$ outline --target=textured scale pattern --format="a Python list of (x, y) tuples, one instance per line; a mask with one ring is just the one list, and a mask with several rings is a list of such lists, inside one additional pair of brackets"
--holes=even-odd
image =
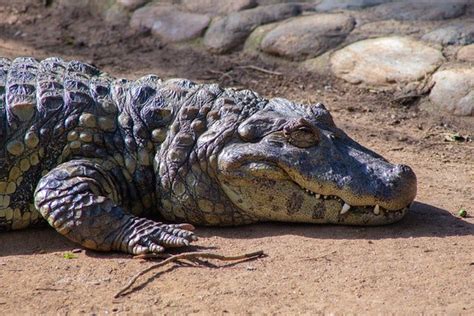
[[(113, 78), (90, 65), (75, 61), (66, 62), (58, 58), (50, 58), (40, 61), (30, 58), (18, 58), (12, 61), (2, 58), (0, 62), (0, 138), (2, 151), (0, 155), (0, 230), (20, 229), (46, 220), (61, 233), (89, 248), (104, 250), (144, 251), (153, 245), (155, 250), (162, 249), (159, 240), (166, 246), (186, 244), (195, 237), (190, 233), (177, 232), (167, 238), (160, 229), (150, 241), (132, 242), (134, 230), (147, 230), (156, 226), (153, 221), (146, 224), (140, 219), (141, 228), (130, 228), (132, 215), (157, 215), (170, 220), (185, 220), (197, 223), (217, 223), (223, 220), (211, 215), (215, 212), (229, 212), (236, 214), (225, 218), (225, 225), (252, 220), (243, 218), (231, 205), (224, 211), (226, 201), (220, 201), (220, 194), (211, 194), (214, 198), (206, 199), (210, 191), (219, 190), (210, 177), (201, 171), (207, 167), (203, 157), (211, 156), (217, 150), (227, 134), (232, 134), (234, 123), (266, 103), (250, 92), (225, 91), (216, 85), (198, 85), (186, 79), (171, 79), (164, 82), (157, 76), (149, 75), (134, 81)], [(207, 142), (199, 151), (194, 146), (197, 138), (207, 131)], [(115, 234), (100, 232), (107, 226), (118, 230)], [(190, 198), (194, 194), (203, 195), (203, 199)], [(220, 123), (220, 117), (225, 115), (229, 119)], [(88, 181), (89, 173), (95, 174)], [(101, 213), (108, 213), (103, 219)]]
[[(1, 139), (2, 145), (2, 172), (0, 180), (0, 190), (3, 209), (0, 213), (0, 228), (21, 228), (37, 222), (40, 217), (34, 210), (32, 197), (37, 181), (49, 170), (56, 166), (58, 162), (69, 159), (74, 153), (78, 144), (70, 142), (68, 132), (78, 128), (77, 134), (81, 129), (78, 120), (81, 114), (92, 112), (105, 114), (101, 119), (113, 120), (105, 111), (101, 111), (99, 96), (94, 86), (89, 87), (89, 79), (100, 74), (98, 70), (90, 66), (77, 62), (66, 63), (57, 58), (50, 58), (39, 62), (31, 58), (18, 58), (11, 62), (6, 59), (0, 60), (0, 68), (2, 72), (0, 79), (0, 107), (2, 114), (3, 131)], [(84, 139), (89, 140), (91, 132), (83, 128)]]

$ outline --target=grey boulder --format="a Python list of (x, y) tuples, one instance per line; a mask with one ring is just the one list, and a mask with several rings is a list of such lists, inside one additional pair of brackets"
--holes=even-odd
[(258, 7), (254, 9), (245, 10), (233, 13), (225, 17), (213, 21), (209, 27), (204, 37), (204, 44), (207, 49), (215, 53), (226, 53), (243, 44), (248, 35), (258, 26), (284, 19), (301, 14), (302, 10), (300, 4), (278, 4), (276, 5), (271, 5)]

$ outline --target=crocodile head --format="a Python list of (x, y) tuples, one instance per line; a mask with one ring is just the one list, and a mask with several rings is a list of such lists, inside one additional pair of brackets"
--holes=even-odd
[(336, 127), (329, 112), (320, 104), (305, 107), (283, 99), (272, 99), (265, 108), (249, 117), (237, 127), (237, 136), (220, 151), (217, 162), (217, 176), (222, 189), (235, 206), (244, 212), (263, 221), (287, 221), (313, 223), (336, 223), (358, 225), (375, 225), (391, 223), (401, 219), (416, 196), (416, 177), (411, 168), (405, 165), (392, 164), (379, 155), (357, 143)]

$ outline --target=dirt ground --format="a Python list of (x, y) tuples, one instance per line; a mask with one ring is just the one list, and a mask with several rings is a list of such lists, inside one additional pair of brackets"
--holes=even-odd
[[(448, 142), (444, 140), (446, 134), (458, 132), (462, 135), (474, 135), (474, 119), (455, 117), (426, 109), (416, 100), (407, 104), (395, 103), (393, 93), (377, 93), (351, 86), (332, 78), (302, 73), (291, 66), (265, 63), (257, 58), (237, 53), (226, 56), (214, 56), (188, 46), (165, 45), (148, 35), (137, 35), (120, 28), (103, 27), (101, 19), (74, 12), (61, 12), (43, 6), (41, 1), (0, 1), (0, 55), (11, 57), (28, 55), (40, 58), (54, 56), (91, 62), (113, 74), (133, 78), (151, 72), (165, 77), (185, 77), (199, 81), (220, 82), (224, 85), (250, 88), (267, 97), (281, 96), (298, 101), (310, 102), (321, 101), (330, 108), (337, 124), (358, 141), (382, 154), (391, 161), (411, 165), (418, 176), (418, 196), (407, 217), (397, 224), (374, 228), (281, 224), (261, 224), (235, 228), (196, 228), (200, 239), (196, 244), (208, 250), (231, 255), (263, 249), (268, 257), (239, 264), (227, 265), (214, 261), (220, 268), (170, 265), (140, 278), (135, 291), (117, 299), (112, 297), (136, 273), (152, 263), (122, 255), (81, 250), (75, 259), (64, 259), (64, 254), (78, 247), (50, 229), (16, 231), (0, 235), (0, 314), (34, 313), (63, 314), (151, 313), (168, 314), (248, 314), (387, 313), (474, 314), (474, 142)], [(284, 73), (280, 77), (240, 66), (252, 65)], [(464, 206), (470, 214), (465, 220), (456, 214)]]

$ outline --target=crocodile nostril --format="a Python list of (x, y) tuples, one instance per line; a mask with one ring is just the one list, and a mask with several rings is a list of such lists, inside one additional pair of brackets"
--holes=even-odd
[(414, 176), (414, 172), (413, 171), (409, 166), (401, 164), (399, 164), (394, 167), (395, 171), (398, 175), (403, 177), (404, 176)]

